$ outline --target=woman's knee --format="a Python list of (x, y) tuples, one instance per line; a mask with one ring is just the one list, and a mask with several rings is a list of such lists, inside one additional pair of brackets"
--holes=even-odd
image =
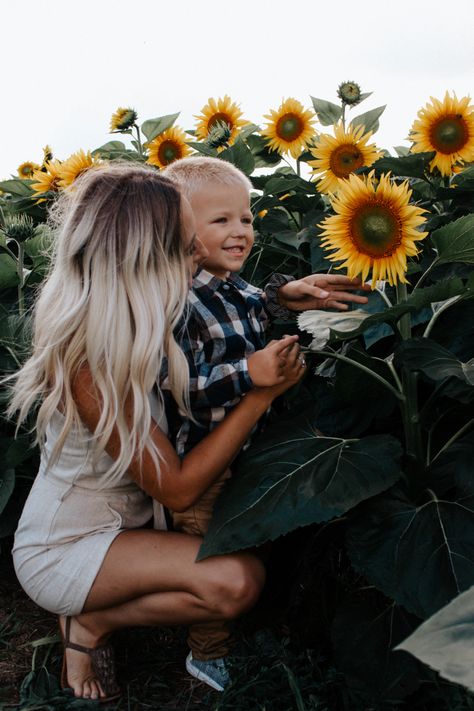
[(241, 554), (237, 556), (229, 556), (221, 562), (219, 572), (214, 582), (213, 598), (221, 616), (225, 619), (236, 617), (251, 608), (258, 600), (265, 581), (265, 570), (261, 561), (251, 554)]

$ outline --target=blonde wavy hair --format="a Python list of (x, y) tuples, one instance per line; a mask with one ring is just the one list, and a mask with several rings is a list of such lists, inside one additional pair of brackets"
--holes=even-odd
[[(107, 478), (117, 477), (127, 470), (135, 454), (142, 456), (145, 449), (150, 452), (159, 470), (160, 453), (149, 438), (151, 415), (148, 394), (153, 390), (164, 355), (168, 357), (170, 389), (179, 407), (189, 413), (189, 379), (187, 362), (173, 335), (184, 309), (188, 290), (188, 277), (182, 233), (180, 194), (175, 186), (154, 169), (131, 164), (109, 164), (90, 169), (76, 180), (71, 189), (58, 202), (51, 214), (57, 238), (50, 272), (42, 288), (34, 310), (33, 354), (12, 378), (14, 382), (9, 414), (18, 413), (18, 424), (23, 421), (32, 407), (40, 402), (36, 424), (37, 442), (43, 444), (48, 423), (58, 409), (64, 414), (63, 425), (53, 450), (49, 467), (57, 461), (72, 426), (81, 427), (80, 417), (72, 394), (72, 383), (81, 366), (88, 365), (102, 406), (101, 416), (92, 437), (95, 462), (103, 451), (115, 425), (120, 437), (120, 454), (107, 473)], [(122, 406), (129, 398), (133, 403), (133, 422), (128, 427)]]

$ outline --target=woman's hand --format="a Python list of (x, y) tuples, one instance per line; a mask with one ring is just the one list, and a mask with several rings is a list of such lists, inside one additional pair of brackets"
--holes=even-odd
[[(280, 373), (281, 381), (273, 386), (259, 389), (265, 392), (270, 399), (270, 403), (277, 397), (301, 380), (304, 375), (306, 367), (305, 357), (301, 354), (299, 345), (295, 340), (287, 345), (285, 349), (281, 354), (282, 359), (284, 359), (280, 369)], [(290, 337), (284, 336), (285, 339)], [(251, 394), (249, 392), (246, 397)]]
[(285, 336), (279, 340), (273, 340), (268, 343), (266, 347), (251, 354), (247, 359), (249, 375), (255, 387), (262, 387), (273, 386), (285, 382), (286, 378), (285, 369), (290, 351), (289, 349), (295, 344), (298, 339), (297, 335)]
[(351, 293), (357, 290), (370, 291), (370, 286), (362, 283), (360, 279), (351, 280), (347, 276), (331, 274), (313, 274), (301, 279), (289, 282), (278, 289), (277, 297), (280, 304), (290, 310), (299, 311), (314, 309), (331, 308), (344, 311), (348, 309), (348, 303), (367, 304), (367, 297)]

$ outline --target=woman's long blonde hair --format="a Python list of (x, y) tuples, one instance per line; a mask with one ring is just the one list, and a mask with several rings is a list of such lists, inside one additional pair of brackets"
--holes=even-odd
[[(72, 384), (79, 369), (87, 363), (102, 404), (102, 414), (93, 436), (96, 456), (103, 451), (114, 425), (118, 429), (121, 445), (120, 455), (107, 473), (112, 477), (120, 475), (128, 468), (134, 455), (148, 448), (158, 467), (160, 455), (149, 436), (151, 417), (148, 395), (154, 387), (164, 355), (168, 355), (170, 387), (179, 408), (189, 412), (189, 378), (186, 360), (173, 335), (184, 309), (188, 290), (188, 279), (182, 234), (180, 193), (169, 180), (160, 176), (154, 169), (126, 164), (111, 164), (91, 169), (77, 179), (69, 193), (58, 202), (51, 215), (57, 232), (51, 269), (36, 303), (34, 314), (33, 354), (15, 376), (9, 415), (18, 412), (18, 423), (23, 421), (32, 407), (39, 402), (36, 429), (38, 442), (43, 443), (47, 426), (58, 407), (64, 415), (64, 423), (53, 450), (49, 465), (56, 463), (72, 425), (81, 426), (79, 414), (72, 395)], [(133, 400), (133, 422), (129, 431), (123, 409), (127, 398)]]

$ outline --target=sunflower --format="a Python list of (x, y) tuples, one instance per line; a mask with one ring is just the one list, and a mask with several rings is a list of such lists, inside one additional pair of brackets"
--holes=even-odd
[(358, 104), (361, 100), (361, 91), (360, 87), (356, 82), (350, 81), (345, 81), (340, 84), (337, 91), (338, 96), (344, 104), (353, 106)]
[(241, 128), (249, 122), (241, 118), (242, 112), (237, 104), (231, 100), (230, 96), (225, 96), (216, 100), (212, 98), (208, 98), (208, 102), (201, 110), (201, 114), (194, 117), (199, 121), (196, 125), (196, 137), (200, 140), (206, 140), (214, 127), (220, 124), (227, 125), (230, 130), (229, 144), (233, 143)]
[(136, 122), (138, 117), (135, 109), (119, 107), (113, 114), (110, 121), (110, 132), (121, 132), (130, 129)]
[(21, 164), (17, 169), (18, 175), (21, 179), (31, 179), (35, 171), (40, 169), (40, 167), (37, 163), (27, 161)]
[(283, 101), (277, 111), (270, 110), (270, 114), (264, 116), (268, 121), (267, 126), (260, 134), (269, 140), (268, 149), (281, 153), (289, 152), (296, 159), (308, 142), (316, 134), (313, 125), (315, 114), (309, 110), (305, 110), (302, 104), (295, 99), (289, 98)]
[(59, 169), (58, 186), (61, 188), (65, 188), (71, 185), (79, 175), (92, 167), (99, 165), (99, 161), (91, 155), (89, 150), (86, 154), (82, 149), (74, 153), (65, 161), (61, 164)]
[(474, 161), (474, 107), (470, 105), (470, 97), (464, 97), (460, 100), (446, 92), (443, 102), (431, 97), (432, 104), (428, 103), (418, 113), (418, 119), (414, 121), (409, 137), (413, 141), (412, 152), (436, 151), (436, 155), (430, 163), (430, 171), (437, 167), (443, 176), (449, 176), (455, 163)]
[(191, 152), (189, 147), (186, 142), (186, 136), (183, 130), (177, 126), (166, 130), (151, 141), (147, 145), (149, 156), (146, 162), (162, 169), (176, 160), (186, 157)]
[(356, 170), (364, 166), (371, 166), (382, 154), (377, 149), (375, 144), (366, 144), (372, 135), (371, 131), (364, 135), (364, 126), (353, 127), (349, 126), (346, 132), (342, 124), (337, 124), (334, 128), (335, 138), (327, 134), (320, 134), (317, 146), (310, 149), (316, 160), (307, 162), (313, 167), (313, 174), (319, 174), (317, 188), (320, 193), (332, 193), (337, 191), (342, 181)]
[(406, 283), (407, 257), (414, 256), (418, 253), (416, 242), (425, 238), (428, 233), (416, 229), (425, 222), (424, 210), (409, 204), (412, 191), (408, 189), (408, 180), (399, 185), (391, 183), (389, 174), (382, 175), (377, 186), (373, 170), (365, 179), (352, 174), (340, 186), (338, 194), (330, 199), (336, 214), (326, 218), (321, 225), (323, 229), (321, 245), (328, 250), (337, 250), (327, 258), (333, 261), (345, 261), (338, 268), (347, 268), (348, 277), (355, 278), (360, 275), (364, 282), (368, 275), (372, 269), (372, 290), (378, 280), (387, 280), (392, 286), (398, 282)]
[[(38, 195), (42, 195), (48, 192), (53, 192), (59, 190), (59, 182), (61, 178), (61, 163), (58, 161), (51, 161), (44, 164), (44, 169), (36, 170), (33, 174), (32, 179), (35, 181), (31, 186), (34, 192)], [(39, 202), (43, 201), (43, 197)]]

